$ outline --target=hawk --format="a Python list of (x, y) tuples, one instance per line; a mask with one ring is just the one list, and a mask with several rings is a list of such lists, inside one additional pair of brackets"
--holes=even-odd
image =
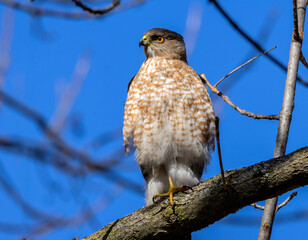
[(146, 32), (140, 41), (138, 46), (143, 46), (146, 59), (139, 71), (129, 83), (127, 99), (125, 106), (123, 130), (123, 140), (126, 155), (132, 148), (133, 144), (136, 149), (136, 158), (146, 181), (146, 205), (153, 203), (153, 199), (157, 197), (170, 196), (170, 201), (173, 205), (173, 194), (178, 191), (183, 191), (187, 185), (191, 187), (199, 183), (205, 165), (209, 164), (210, 150), (214, 150), (215, 144), (215, 116), (210, 98), (202, 79), (187, 63), (186, 50), (183, 38), (180, 34), (163, 28), (155, 28)]

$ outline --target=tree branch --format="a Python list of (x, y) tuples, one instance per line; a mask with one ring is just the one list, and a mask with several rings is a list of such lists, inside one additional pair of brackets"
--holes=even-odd
[(179, 193), (175, 194), (175, 210), (173, 211), (168, 198), (158, 203), (142, 208), (133, 213), (128, 215), (109, 224), (90, 236), (84, 238), (84, 240), (107, 239), (132, 239), (136, 240), (141, 239), (176, 239), (179, 235), (195, 231), (208, 226), (228, 215), (235, 212), (251, 203), (263, 200), (267, 198), (282, 194), (291, 190), (308, 184), (308, 146), (282, 157), (261, 162), (251, 166), (235, 170), (224, 172), (228, 183), (228, 190), (224, 192), (221, 176), (220, 174), (194, 187), (191, 194)]
[(93, 9), (87, 6), (80, 1), (78, 0), (72, 0), (75, 4), (75, 5), (92, 14), (103, 15), (109, 12), (115, 8), (119, 5), (120, 5), (120, 0), (113, 0), (110, 6), (106, 7), (107, 8), (97, 9)]
[(37, 7), (27, 3), (23, 3), (18, 1), (12, 0), (0, 0), (0, 4), (2, 4), (8, 7), (26, 12), (32, 15), (39, 16), (47, 16), (60, 18), (73, 19), (84, 19), (93, 18), (93, 16), (88, 13), (77, 11), (79, 12), (69, 12), (51, 9)]
[[(228, 14), (220, 5), (217, 1), (218, 0), (209, 0), (209, 2), (211, 2), (214, 4), (216, 8), (224, 17), (238, 33), (246, 39), (249, 43), (255, 47), (258, 51), (263, 52), (265, 51), (265, 48), (262, 46), (250, 36), (242, 29), (239, 26)], [(279, 60), (270, 54), (268, 54), (265, 56), (280, 68), (286, 72), (287, 72), (288, 69), (286, 65), (285, 65)], [(308, 82), (307, 82), (302, 78), (299, 76), (297, 76), (297, 81), (298, 81), (303, 85), (307, 87), (308, 87)]]
[(283, 202), (276, 207), (276, 214), (277, 212), (277, 211), (281, 209), (283, 207), (287, 205), (297, 194), (297, 192), (292, 192), (292, 194)]
[[(276, 140), (275, 145), (274, 157), (279, 157), (285, 154), (288, 138), (289, 131), (292, 118), (292, 114), (294, 106), (295, 91), (296, 87), (299, 63), (300, 55), (302, 46), (303, 32), (304, 23), (305, 17), (306, 12), (307, 0), (293, 0), (293, 9), (296, 8), (293, 12), (294, 23), (298, 24), (298, 26), (293, 28), (293, 32), (292, 36), (289, 56), (288, 69), (286, 78), (284, 95), (282, 107), (279, 116), (279, 121)], [(266, 200), (262, 218), (262, 220), (258, 237), (258, 240), (269, 240), (271, 235), (272, 228), (277, 208), (278, 197), (274, 197)], [(299, 35), (296, 39), (295, 35)], [(295, 32), (299, 32), (296, 34)]]
[(243, 64), (233, 70), (217, 82), (217, 83), (212, 87), (217, 88), (218, 85), (225, 79), (232, 74), (237, 71), (241, 68), (245, 66), (261, 56), (268, 53), (269, 52), (277, 48), (277, 46), (274, 46), (274, 47), (250, 59)]
[[(37, 160), (45, 164), (49, 164), (61, 171), (67, 174), (74, 176), (83, 176), (90, 173), (97, 173), (101, 176), (112, 181), (116, 182), (120, 185), (141, 195), (143, 187), (130, 179), (122, 176), (116, 171), (112, 169), (110, 163), (109, 166), (98, 160), (93, 158), (85, 153), (81, 156), (70, 155), (64, 154), (58, 149), (48, 148), (42, 145), (29, 144), (29, 140), (14, 140), (0, 136), (0, 148), (20, 155), (29, 157), (33, 160)], [(79, 166), (75, 164), (72, 160), (81, 157), (85, 157), (88, 161), (81, 161)]]
[[(63, 11), (56, 9), (52, 9), (40, 7), (33, 6), (33, 4), (25, 3), (20, 2), (22, 1), (10, 0), (0, 0), (0, 4), (2, 4), (8, 7), (28, 13), (35, 16), (46, 16), (59, 18), (72, 19), (83, 19), (100, 18), (106, 16), (105, 14), (101, 15), (95, 15), (88, 13), (90, 12), (82, 11)], [(147, 1), (145, 0), (136, 0), (134, 1), (130, 1), (126, 3), (121, 4), (114, 12), (119, 12), (124, 10), (130, 8), (137, 6)]]
[(259, 114), (255, 114), (251, 112), (246, 111), (242, 109), (241, 109), (237, 106), (225, 95), (221, 92), (214, 86), (212, 86), (206, 78), (204, 74), (200, 74), (201, 77), (212, 92), (217, 94), (219, 96), (227, 103), (237, 111), (241, 114), (246, 116), (251, 117), (255, 119), (262, 119), (275, 120), (279, 120), (279, 115), (269, 115)]

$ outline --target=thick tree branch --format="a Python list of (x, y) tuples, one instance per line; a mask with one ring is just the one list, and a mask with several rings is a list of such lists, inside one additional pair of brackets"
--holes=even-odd
[(168, 198), (159, 203), (142, 208), (133, 213), (115, 221), (104, 227), (95, 233), (83, 239), (85, 240), (106, 239), (136, 239), (179, 239), (179, 235), (195, 231), (208, 226), (228, 215), (235, 212), (251, 203), (282, 194), (291, 190), (308, 184), (308, 146), (290, 154), (282, 157), (264, 161), (248, 167), (225, 172), (228, 187), (228, 191), (224, 191), (221, 176), (220, 174), (194, 187), (192, 192), (188, 194), (182, 193), (176, 194), (175, 199), (176, 206), (174, 211), (173, 211)]

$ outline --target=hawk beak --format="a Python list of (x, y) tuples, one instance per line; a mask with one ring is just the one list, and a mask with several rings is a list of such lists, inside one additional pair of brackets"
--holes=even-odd
[(144, 35), (140, 41), (139, 43), (139, 47), (144, 46), (146, 46), (150, 44), (146, 35)]

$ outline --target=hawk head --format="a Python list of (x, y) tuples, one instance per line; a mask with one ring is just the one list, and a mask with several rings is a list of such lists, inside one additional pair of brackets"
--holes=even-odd
[(139, 43), (139, 46), (144, 46), (144, 51), (147, 58), (156, 57), (162, 57), (172, 59), (176, 59), (181, 60), (187, 62), (186, 55), (186, 50), (184, 41), (182, 36), (175, 32), (166, 29), (160, 28), (155, 28), (146, 32), (143, 36)]

